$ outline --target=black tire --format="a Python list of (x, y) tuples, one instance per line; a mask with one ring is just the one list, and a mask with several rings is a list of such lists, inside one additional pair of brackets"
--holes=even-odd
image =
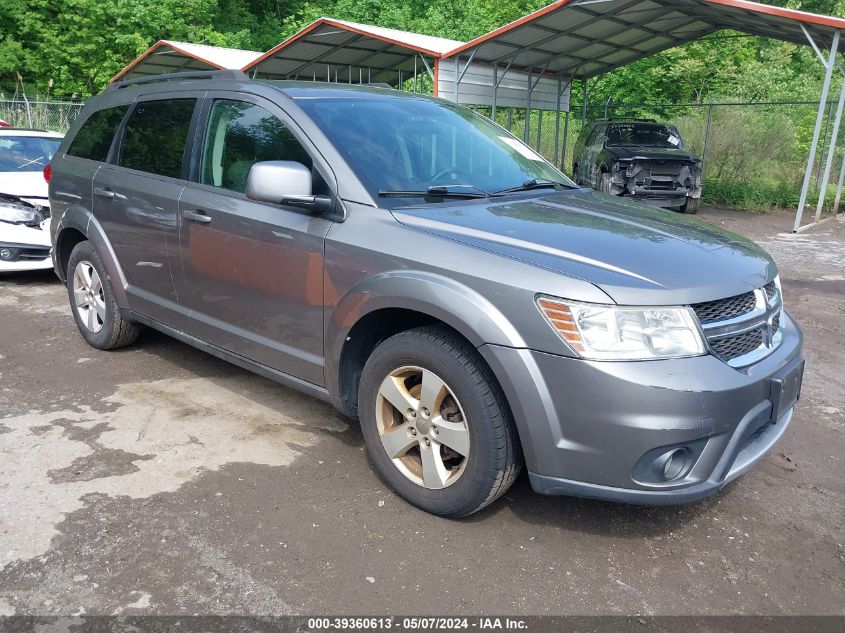
[[(72, 313), (81, 334), (90, 345), (98, 349), (105, 350), (115, 349), (129, 345), (137, 339), (140, 329), (139, 325), (124, 318), (120, 313), (114, 298), (111, 281), (99, 255), (90, 241), (82, 241), (75, 246), (69, 258), (66, 273), (68, 294)], [(96, 317), (101, 328), (97, 331), (92, 331), (83, 319), (77, 306), (74, 287), (74, 276), (78, 266), (87, 261), (97, 274), (101, 283), (100, 298), (104, 305), (102, 318)]]
[(700, 198), (687, 197), (685, 202), (680, 208), (680, 212), (687, 214), (695, 214), (698, 212), (700, 203)]
[[(359, 389), (359, 414), (364, 438), (373, 466), (382, 479), (411, 504), (431, 513), (451, 518), (465, 517), (492, 503), (510, 487), (521, 470), (523, 460), (512, 418), (503, 393), (491, 372), (474, 348), (463, 339), (445, 327), (421, 327), (394, 335), (380, 344), (370, 356), (364, 368)], [(436, 373), (458, 400), (465, 416), (470, 439), (470, 449), (464, 469), (454, 483), (444, 488), (431, 489), (413, 481), (401, 472), (388, 455), (382, 443), (376, 419), (376, 409), (380, 387), (385, 378), (400, 367), (414, 366)]]
[(611, 194), (611, 175), (606, 172), (602, 172), (600, 176), (598, 190), (604, 193)]

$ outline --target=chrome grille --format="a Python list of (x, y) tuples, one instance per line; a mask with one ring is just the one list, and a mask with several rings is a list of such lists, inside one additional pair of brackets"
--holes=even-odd
[(692, 307), (696, 314), (702, 324), (724, 320), (736, 317), (751, 312), (756, 307), (756, 299), (754, 291), (740, 295), (718, 300), (695, 304)]
[(758, 329), (726, 338), (715, 340), (710, 345), (712, 352), (718, 357), (726, 362), (745, 355), (757, 349), (763, 344), (764, 336), (762, 329)]
[(760, 360), (773, 351), (780, 343), (783, 337), (780, 325), (782, 304), (776, 284), (772, 282), (753, 291), (723, 299), (695, 304), (691, 306), (699, 320), (710, 350), (713, 355), (735, 368), (744, 367)]
[(774, 281), (773, 281), (763, 287), (766, 294), (767, 301), (772, 301), (777, 294), (777, 289), (776, 285)]

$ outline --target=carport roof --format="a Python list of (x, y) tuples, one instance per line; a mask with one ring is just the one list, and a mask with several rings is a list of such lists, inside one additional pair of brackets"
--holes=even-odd
[(291, 77), (300, 72), (316, 73), (317, 76), (329, 72), (328, 67), (344, 67), (369, 68), (377, 72), (389, 70), (394, 72), (398, 70), (414, 71), (414, 57), (418, 54), (436, 58), (464, 44), (460, 41), (324, 17), (317, 20), (263, 55), (245, 65), (242, 69), (249, 73), (256, 72), (261, 77)]
[(172, 72), (195, 70), (239, 69), (261, 56), (259, 52), (166, 40), (160, 40), (114, 77), (112, 82), (122, 78), (129, 79)]
[(472, 56), (474, 62), (493, 64), (511, 64), (511, 68), (540, 69), (578, 79), (599, 75), (637, 60), (715, 32), (726, 29), (803, 44), (807, 43), (808, 32), (818, 45), (830, 45), (835, 31), (845, 29), (845, 19), (819, 15), (742, 0), (560, 0), (452, 50), (443, 57)]

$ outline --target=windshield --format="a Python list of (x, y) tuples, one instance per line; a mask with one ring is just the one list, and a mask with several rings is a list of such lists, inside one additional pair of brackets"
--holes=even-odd
[(555, 181), (573, 185), (566, 177), (539, 155), (490, 121), (464, 108), (424, 98), (351, 95), (343, 98), (297, 99), (297, 103), (324, 132), (382, 207), (439, 200), (419, 195), (398, 196), (390, 199), (378, 192), (424, 192), (431, 187), (445, 187), (450, 191), (470, 193), (493, 192), (524, 185), (528, 181)]
[(641, 146), (671, 148), (683, 148), (683, 142), (676, 128), (660, 124), (621, 123), (609, 125), (607, 136), (607, 146)]
[(49, 162), (60, 145), (61, 139), (57, 138), (26, 136), (0, 136), (0, 172), (41, 172)]

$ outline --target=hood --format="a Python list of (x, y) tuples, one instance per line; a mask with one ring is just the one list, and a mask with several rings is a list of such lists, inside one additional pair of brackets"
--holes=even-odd
[(41, 206), (49, 206), (48, 201), (48, 186), (41, 171), (35, 172), (0, 172), (0, 193), (4, 193), (21, 197), (26, 201)]
[(699, 220), (590, 190), (580, 189), (531, 198), (513, 196), (508, 199), (430, 205), (392, 210), (396, 219), (408, 226), (593, 283), (621, 305), (675, 305), (695, 303), (736, 295), (764, 285), (776, 275), (776, 266), (768, 254), (748, 239), (719, 229)]
[(636, 159), (663, 160), (680, 160), (699, 161), (689, 151), (677, 148), (665, 148), (650, 146), (609, 146), (605, 149), (619, 160)]

